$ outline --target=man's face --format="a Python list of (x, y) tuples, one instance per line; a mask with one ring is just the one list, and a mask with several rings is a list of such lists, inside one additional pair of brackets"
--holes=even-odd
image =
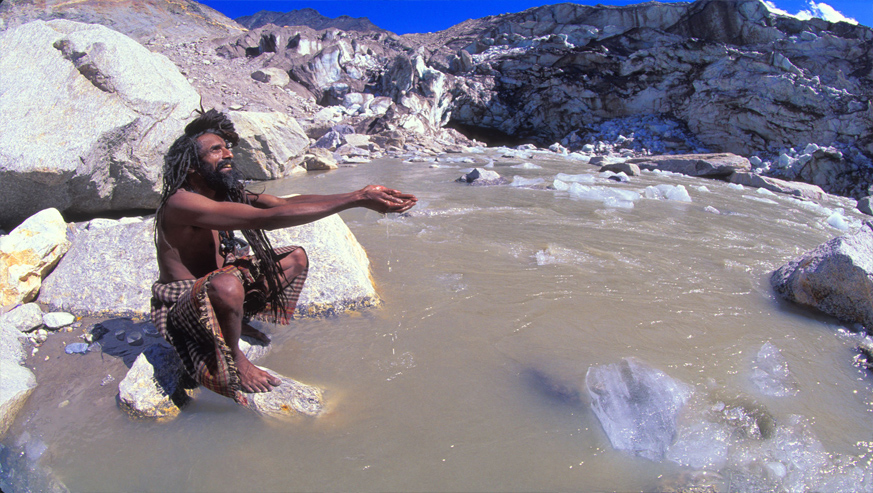
[(197, 138), (200, 151), (200, 162), (196, 171), (202, 176), (207, 185), (215, 191), (224, 193), (239, 186), (243, 175), (233, 168), (233, 155), (223, 138), (215, 134), (207, 133)]

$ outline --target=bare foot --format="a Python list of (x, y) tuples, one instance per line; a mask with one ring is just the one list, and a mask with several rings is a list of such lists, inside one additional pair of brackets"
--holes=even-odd
[(241, 335), (249, 337), (261, 342), (265, 344), (270, 344), (271, 340), (266, 334), (250, 325), (250, 324), (244, 322), (242, 325)]
[(234, 358), (238, 371), (243, 392), (251, 393), (270, 392), (272, 388), (281, 384), (280, 380), (254, 365), (240, 352)]

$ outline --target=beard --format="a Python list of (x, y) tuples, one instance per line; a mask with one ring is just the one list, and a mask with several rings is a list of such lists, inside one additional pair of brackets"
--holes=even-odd
[[(202, 166), (199, 171), (207, 185), (213, 190), (219, 193), (226, 195), (232, 190), (242, 190), (244, 185), (242, 181), (243, 177), (242, 173), (234, 168), (232, 159), (224, 159), (217, 163), (215, 169), (209, 170)], [(220, 171), (224, 165), (231, 165), (231, 171)]]

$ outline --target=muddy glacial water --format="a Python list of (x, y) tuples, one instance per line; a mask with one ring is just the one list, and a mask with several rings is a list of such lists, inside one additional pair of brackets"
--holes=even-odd
[[(815, 204), (730, 186), (725, 182), (646, 172), (624, 184), (603, 178), (596, 167), (544, 153), (504, 158), (500, 150), (445, 156), (435, 163), (411, 163), (388, 159), (323, 173), (312, 173), (266, 184), (268, 193), (340, 193), (369, 183), (384, 183), (419, 196), (419, 205), (404, 216), (383, 216), (369, 211), (347, 211), (341, 215), (369, 254), (373, 279), (385, 304), (376, 310), (324, 319), (301, 319), (286, 327), (266, 325), (274, 350), (258, 363), (304, 382), (324, 387), (330, 413), (289, 423), (264, 420), (225, 399), (202, 391), (180, 417), (167, 423), (129, 420), (114, 404), (117, 381), (124, 377), (117, 362), (90, 353), (91, 363), (70, 369), (69, 388), (98, 387), (109, 372), (120, 373), (85, 403), (86, 391), (44, 396), (39, 405), (54, 410), (33, 421), (29, 433), (47, 445), (40, 461), (73, 491), (657, 491), (690, 484), (709, 486), (711, 491), (838, 491), (871, 489), (870, 442), (873, 442), (873, 389), (871, 376), (853, 365), (855, 337), (836, 320), (779, 300), (769, 285), (771, 271), (828, 239), (853, 231), (864, 217), (854, 209), (854, 201), (832, 198)], [(585, 382), (588, 369), (633, 357), (694, 389), (679, 424), (683, 450), (655, 462), (614, 448), (592, 408)], [(543, 180), (548, 184), (559, 174), (590, 174), (595, 190), (643, 191), (647, 186), (683, 185), (692, 202), (640, 198), (630, 208), (561, 192), (512, 186), (476, 187), (453, 182), (466, 168), (490, 164), (501, 176)], [(796, 393), (768, 397), (751, 380), (757, 352), (769, 341), (786, 360)], [(763, 436), (741, 424), (765, 417), (770, 428)], [(700, 422), (704, 415), (740, 425), (718, 428)]]

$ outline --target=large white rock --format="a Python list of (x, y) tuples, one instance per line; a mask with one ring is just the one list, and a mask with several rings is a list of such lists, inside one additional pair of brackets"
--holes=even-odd
[(32, 372), (27, 368), (18, 364), (14, 361), (0, 360), (0, 396), (0, 439), (4, 435), (11, 425), (15, 417), (36, 386), (36, 380)]
[(16, 307), (0, 316), (0, 323), (5, 323), (13, 326), (21, 332), (29, 332), (40, 327), (43, 323), (43, 312), (37, 303), (26, 303)]
[(94, 213), (104, 211), (155, 207), (158, 203), (163, 156), (199, 103), (199, 95), (166, 57), (151, 52), (135, 41), (103, 26), (62, 20), (36, 21), (0, 33), (0, 109), (0, 224), (13, 224), (48, 206), (75, 213)]
[[(75, 233), (70, 250), (51, 275), (46, 278), (40, 293), (40, 300), (56, 309), (78, 314), (144, 316), (150, 312), (151, 286), (158, 277), (158, 273), (153, 235), (154, 219), (150, 218), (142, 222), (79, 231)], [(315, 316), (361, 306), (377, 305), (379, 300), (369, 274), (369, 262), (363, 249), (340, 217), (335, 215), (313, 223), (270, 233), (274, 248), (294, 243), (306, 248), (310, 261), (309, 278), (304, 286), (298, 305), (298, 313)]]
[(13, 326), (0, 320), (0, 439), (5, 434), (28, 397), (36, 386), (35, 377), (29, 369), (21, 365), (25, 359), (25, 355), (22, 344), (23, 335)]
[(234, 162), (238, 169), (249, 179), (265, 180), (279, 178), (305, 170), (295, 164), (294, 159), (302, 154), (309, 145), (309, 139), (295, 119), (281, 113), (243, 112), (230, 112), (229, 116), (233, 122), (236, 130), (240, 136), (240, 142), (234, 150)]
[(57, 209), (50, 208), (36, 214), (17, 227), (8, 235), (0, 237), (0, 306), (9, 305), (33, 300), (40, 288), (43, 277), (54, 267), (70, 246), (70, 242), (66, 239), (66, 224)]
[(191, 379), (186, 374), (178, 355), (172, 348), (164, 344), (156, 344), (149, 347), (138, 356), (125, 377), (119, 384), (118, 405), (133, 417), (142, 418), (170, 419), (176, 417), (193, 394), (196, 384), (191, 385)]

